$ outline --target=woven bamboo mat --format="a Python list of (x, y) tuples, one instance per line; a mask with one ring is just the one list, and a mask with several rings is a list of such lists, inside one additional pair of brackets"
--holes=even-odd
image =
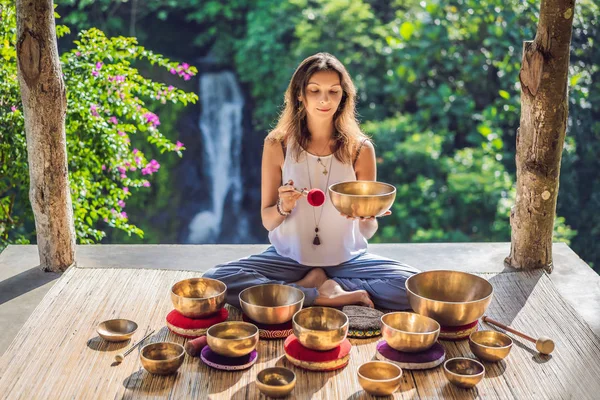
[[(261, 397), (254, 382), (257, 372), (269, 366), (280, 365), (291, 366), (283, 359), (283, 341), (260, 341), (257, 365), (244, 372), (220, 372), (203, 365), (199, 359), (188, 357), (176, 375), (168, 377), (151, 376), (140, 366), (139, 351), (133, 351), (121, 365), (113, 365), (114, 355), (132, 344), (106, 343), (97, 336), (95, 328), (100, 321), (113, 318), (129, 318), (140, 324), (134, 340), (139, 340), (150, 328), (158, 331), (151, 341), (167, 340), (183, 344), (185, 340), (170, 333), (165, 326), (164, 318), (172, 308), (169, 295), (170, 286), (179, 280), (200, 274), (181, 271), (71, 268), (61, 277), (34, 312), (0, 361), (0, 398), (48, 399), (137, 398), (255, 399)], [(532, 343), (516, 340), (511, 353), (505, 361), (497, 364), (486, 363), (486, 376), (476, 388), (468, 390), (458, 389), (446, 382), (441, 367), (426, 371), (414, 372), (405, 371), (401, 388), (394, 394), (394, 398), (444, 398), (451, 399), (474, 398), (542, 398), (547, 399), (578, 398), (597, 398), (600, 388), (600, 341), (576, 313), (558, 294), (548, 276), (537, 271), (499, 274), (483, 274), (495, 287), (495, 296), (487, 314), (534, 336), (545, 335), (555, 339), (556, 349), (551, 357), (545, 358), (537, 354)], [(357, 399), (370, 398), (360, 387), (356, 378), (356, 370), (361, 363), (374, 358), (377, 339), (354, 341), (350, 364), (341, 371), (325, 373), (308, 372), (292, 367), (297, 375), (297, 385), (290, 398)], [(464, 356), (473, 357), (466, 341), (456, 342), (442, 342), (447, 351), (447, 357)], [(239, 314), (233, 310), (231, 316), (239, 319)], [(484, 323), (481, 329), (492, 329)]]

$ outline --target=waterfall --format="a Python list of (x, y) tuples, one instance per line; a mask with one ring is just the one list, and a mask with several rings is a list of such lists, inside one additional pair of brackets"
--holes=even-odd
[(199, 96), (202, 110), (199, 122), (204, 151), (203, 156), (203, 165), (208, 184), (205, 191), (206, 195), (210, 197), (210, 207), (196, 214), (192, 219), (189, 225), (188, 243), (215, 243), (220, 235), (224, 209), (229, 213), (239, 216), (239, 235), (243, 235), (247, 231), (246, 220), (242, 216), (241, 203), (243, 196), (242, 180), (240, 164), (241, 160), (242, 116), (244, 101), (241, 90), (233, 73), (228, 71), (213, 73), (205, 73), (200, 76), (200, 91)]

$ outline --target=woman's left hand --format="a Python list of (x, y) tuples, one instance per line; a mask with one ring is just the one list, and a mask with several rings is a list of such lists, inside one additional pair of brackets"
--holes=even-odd
[[(365, 220), (372, 220), (376, 218), (375, 216), (365, 217), (354, 217), (346, 215), (342, 213), (339, 214), (347, 219), (358, 219), (362, 221)], [(387, 216), (392, 214), (391, 210), (388, 210), (383, 214), (379, 217)]]

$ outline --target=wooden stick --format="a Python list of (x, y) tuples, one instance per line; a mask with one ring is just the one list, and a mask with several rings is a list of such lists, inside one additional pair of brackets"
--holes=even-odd
[(154, 328), (152, 331), (139, 341), (133, 345), (126, 352), (122, 354), (120, 353), (115, 356), (115, 360), (119, 363), (123, 361), (126, 356), (135, 348), (141, 343), (155, 332)]
[(553, 341), (549, 338), (544, 336), (540, 336), (537, 340), (506, 325), (492, 319), (487, 316), (483, 316), (482, 319), (483, 321), (488, 323), (499, 327), (505, 330), (523, 338), (536, 344), (536, 348), (540, 353), (548, 355), (554, 350), (555, 345)]

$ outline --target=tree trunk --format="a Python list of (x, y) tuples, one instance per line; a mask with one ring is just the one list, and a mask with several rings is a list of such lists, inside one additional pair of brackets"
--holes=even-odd
[(522, 65), (519, 77), (521, 84), (521, 118), (516, 140), (517, 194), (515, 206), (512, 208), (510, 220), (512, 231), (510, 255), (505, 259), (505, 263), (511, 267), (524, 269), (543, 268), (551, 273), (553, 267), (552, 258), (552, 238), (558, 191), (561, 157), (565, 138), (568, 113), (568, 104), (567, 99), (569, 58), (575, 0), (541, 0), (540, 17), (535, 40), (524, 43)]
[(16, 0), (17, 18), (17, 46), (18, 74), (25, 122), (30, 180), (30, 189), (29, 196), (35, 218), (40, 265), (43, 270), (58, 272), (63, 271), (75, 262), (75, 238), (72, 206), (68, 176), (65, 127), (66, 105), (66, 90), (64, 85), (57, 46), (54, 12), (52, 0)]

